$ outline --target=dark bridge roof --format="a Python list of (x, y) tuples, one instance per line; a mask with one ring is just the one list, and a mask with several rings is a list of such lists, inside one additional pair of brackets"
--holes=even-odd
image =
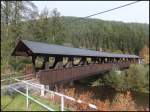
[(139, 58), (139, 57), (135, 55), (123, 54), (116, 54), (112, 53), (104, 52), (97, 51), (84, 49), (76, 48), (67, 47), (58, 45), (44, 43), (38, 42), (29, 41), (25, 40), (20, 40), (22, 41), (19, 41), (15, 49), (12, 54), (14, 56), (30, 56), (34, 54), (37, 55), (44, 55), (55, 56), (59, 55), (64, 56), (74, 56), (91, 57), (113, 57), (130, 58)]

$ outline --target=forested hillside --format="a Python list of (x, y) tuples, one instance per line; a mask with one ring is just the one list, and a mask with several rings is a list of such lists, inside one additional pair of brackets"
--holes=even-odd
[[(36, 6), (32, 2), (28, 1), (2, 1), (1, 4), (1, 68), (6, 69), (10, 68), (17, 69), (16, 66), (22, 63), (19, 63), (21, 60), (23, 64), (28, 62), (20, 59), (16, 61), (14, 57), (11, 56), (11, 53), (19, 39), (23, 39), (43, 42), (52, 43), (63, 45), (68, 45), (74, 47), (86, 48), (91, 49), (119, 53), (126, 53), (135, 54), (139, 55), (141, 50), (146, 46), (149, 48), (149, 24), (131, 23), (127, 23), (111, 21), (106, 21), (98, 19), (93, 19), (77, 20), (80, 18), (74, 17), (67, 17), (61, 16), (61, 12), (56, 9), (50, 11), (46, 8), (41, 12), (39, 12)], [(22, 67), (24, 65), (19, 65)], [(22, 68), (17, 68), (20, 69)]]

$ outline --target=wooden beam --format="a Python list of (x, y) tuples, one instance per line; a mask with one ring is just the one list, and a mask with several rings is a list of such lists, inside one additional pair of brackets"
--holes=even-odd
[(55, 57), (55, 61), (54, 64), (55, 64), (54, 68), (63, 68), (63, 57)]
[(47, 56), (44, 57), (44, 63), (43, 61), (44, 67), (44, 69), (47, 70), (49, 69), (49, 57)]
[(73, 60), (74, 62), (73, 57), (68, 57), (68, 61), (65, 67), (68, 68), (69, 67), (73, 67), (74, 63), (73, 64)]
[(105, 58), (103, 56), (101, 59), (102, 64), (103, 63), (105, 63)]
[(36, 76), (36, 71), (35, 64), (36, 56), (34, 55), (32, 55), (32, 62), (33, 68), (33, 72)]

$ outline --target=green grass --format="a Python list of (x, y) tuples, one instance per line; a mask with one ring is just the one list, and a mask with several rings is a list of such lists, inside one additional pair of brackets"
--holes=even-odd
[(14, 111), (18, 110), (19, 111), (23, 111), (24, 110), (25, 111), (26, 109), (25, 106), (26, 108), (25, 103), (26, 105), (25, 99), (26, 98), (20, 95), (18, 95), (13, 98), (10, 97), (12, 96), (7, 95), (3, 95), (1, 98), (1, 110), (4, 111)]
[[(13, 95), (11, 96), (7, 94), (4, 94), (1, 98), (1, 110), (4, 111), (48, 111), (48, 110), (36, 103), (30, 100), (29, 101), (29, 107), (27, 110), (26, 105), (26, 97), (25, 97), (22, 95), (18, 93), (13, 93)], [(33, 98), (50, 107), (57, 111), (60, 111), (60, 105), (57, 104), (57, 105), (52, 104), (51, 102), (47, 100), (34, 95), (34, 96), (32, 95)]]

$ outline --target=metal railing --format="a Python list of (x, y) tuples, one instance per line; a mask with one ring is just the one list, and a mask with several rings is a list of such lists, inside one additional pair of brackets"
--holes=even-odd
[(15, 77), (10, 77), (11, 80), (15, 80), (15, 81), (24, 83), (26, 86), (26, 93), (24, 93), (17, 89), (13, 87), (9, 86), (7, 87), (9, 87), (15, 91), (26, 97), (26, 106), (28, 109), (29, 105), (29, 99), (45, 108), (50, 111), (55, 111), (54, 109), (44, 104), (30, 96), (29, 95), (29, 86), (31, 86), (35, 88), (37, 88), (41, 90), (42, 91), (40, 92), (45, 91), (51, 94), (52, 95), (57, 95), (61, 97), (61, 111), (62, 111), (66, 110), (64, 108), (65, 100), (63, 99), (67, 99), (71, 101), (72, 103), (72, 101), (80, 104), (85, 104), (89, 106), (91, 108), (95, 110), (97, 109), (97, 106), (96, 106), (92, 104), (90, 104), (84, 101), (80, 100), (76, 100), (75, 98), (67, 96), (63, 94), (53, 91), (49, 90), (44, 88), (44, 86), (39, 84), (35, 83), (28, 82), (28, 80), (20, 80)]
[(45, 108), (51, 111), (55, 111), (55, 110), (47, 106), (33, 98), (34, 97), (29, 96), (28, 91), (28, 84), (26, 87), (26, 94), (16, 89), (11, 87), (11, 89), (12, 89), (21, 94), (25, 96), (26, 98), (26, 106), (28, 109), (29, 105), (29, 99), (40, 105)]

